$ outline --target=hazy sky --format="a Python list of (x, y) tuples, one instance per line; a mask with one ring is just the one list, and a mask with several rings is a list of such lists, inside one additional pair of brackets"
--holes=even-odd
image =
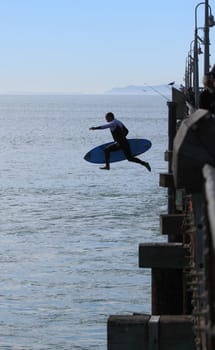
[[(0, 44), (1, 48), (0, 63), (0, 93), (21, 92), (32, 92), (71, 93), (75, 92), (92, 93), (102, 93), (114, 87), (123, 87), (129, 85), (164, 84), (174, 80), (178, 83), (183, 83), (186, 57), (190, 48), (190, 44), (194, 37), (195, 7), (199, 2), (195, 0), (32, 0), (0, 0)], [(215, 63), (215, 27), (210, 30), (211, 46), (211, 64)], [(204, 27), (204, 6), (198, 6), (198, 27)], [(215, 9), (210, 1), (213, 14)], [(202, 29), (198, 34), (202, 36)]]

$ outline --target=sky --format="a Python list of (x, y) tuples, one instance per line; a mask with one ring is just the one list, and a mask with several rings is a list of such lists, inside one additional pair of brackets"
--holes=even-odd
[[(173, 80), (178, 84), (183, 84), (186, 58), (191, 47), (194, 36), (195, 18), (195, 7), (201, 2), (193, 0), (27, 0), (0, 0), (0, 93), (77, 93), (100, 94), (117, 87), (167, 84)], [(212, 66), (215, 62), (215, 26), (210, 31), (211, 44), (210, 49), (211, 55), (210, 62)], [(200, 5), (197, 12), (197, 26), (201, 28), (204, 24), (204, 6)], [(215, 2), (209, 1), (215, 16)], [(199, 35), (203, 37), (203, 32), (200, 28)], [(200, 57), (200, 78), (202, 62)]]

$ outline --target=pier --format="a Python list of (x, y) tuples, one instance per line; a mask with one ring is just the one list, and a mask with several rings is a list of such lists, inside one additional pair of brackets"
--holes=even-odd
[[(192, 114), (185, 118), (177, 114), (184, 109), (182, 105), (177, 109), (177, 102), (173, 101), (168, 103), (169, 117), (169, 149), (164, 156), (168, 163), (169, 172), (160, 174), (160, 186), (167, 188), (168, 196), (168, 213), (160, 215), (160, 233), (167, 236), (167, 243), (139, 243), (139, 268), (151, 268), (151, 282), (152, 286), (151, 297), (152, 315), (141, 314), (125, 315), (111, 315), (108, 320), (108, 350), (180, 350), (215, 349), (215, 150), (215, 118), (209, 116), (208, 111), (198, 109)], [(181, 98), (181, 92), (173, 90), (173, 98), (177, 100), (177, 96)], [(201, 143), (197, 142), (201, 136)]]
[[(151, 306), (152, 314), (110, 315), (107, 322), (107, 336), (108, 350), (215, 350), (215, 344), (215, 119), (208, 110), (198, 108), (198, 100), (200, 88), (196, 86), (198, 82), (198, 56), (194, 56), (194, 63), (193, 77), (185, 75), (186, 86), (184, 90), (179, 90), (173, 87), (171, 101), (167, 102), (168, 112), (168, 149), (164, 154), (164, 159), (168, 164), (168, 172), (160, 174), (159, 185), (166, 188), (168, 194), (167, 213), (159, 215), (160, 233), (167, 236), (166, 243), (139, 243), (139, 269), (151, 268)], [(208, 59), (209, 55), (208, 44), (210, 21), (212, 20), (211, 9), (207, 0), (195, 6), (195, 14), (199, 5), (205, 5), (206, 20), (205, 25), (205, 55), (205, 71), (209, 70)], [(190, 88), (194, 91), (195, 102), (191, 104), (188, 94)], [(198, 39), (195, 27), (195, 32), (194, 44)], [(190, 74), (190, 70), (186, 70), (186, 74)]]

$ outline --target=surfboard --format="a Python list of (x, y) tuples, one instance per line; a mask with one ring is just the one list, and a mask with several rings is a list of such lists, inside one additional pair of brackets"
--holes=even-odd
[[(104, 150), (107, 146), (113, 143), (114, 142), (110, 142), (98, 146), (90, 150), (84, 157), (85, 160), (89, 162), (94, 163), (100, 164), (105, 163)], [(132, 156), (136, 156), (145, 152), (151, 148), (152, 144), (150, 140), (144, 139), (128, 139), (131, 150)], [(119, 151), (111, 152), (110, 155), (110, 162), (116, 162), (121, 161), (126, 159), (126, 158), (123, 151), (121, 150), (117, 150)]]

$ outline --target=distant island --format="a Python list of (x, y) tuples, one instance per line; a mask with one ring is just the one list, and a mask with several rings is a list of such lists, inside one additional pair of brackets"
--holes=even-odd
[(151, 86), (147, 85), (139, 86), (131, 85), (124, 87), (117, 87), (105, 92), (105, 94), (111, 94), (132, 95), (154, 95), (158, 94), (163, 95), (161, 94), (167, 95), (171, 95), (171, 91), (173, 84), (174, 86), (174, 81), (173, 83), (167, 84), (157, 85)]
[(148, 96), (152, 95), (158, 95), (162, 96), (166, 98), (171, 96), (172, 90), (172, 86), (179, 88), (179, 85), (173, 82), (171, 83), (156, 85), (147, 85), (145, 84), (141, 86), (135, 85), (130, 85), (123, 87), (114, 87), (110, 90), (98, 93), (93, 93), (77, 91), (66, 92), (54, 91), (16, 91), (0, 92), (0, 95), (42, 95), (40, 96), (47, 95), (92, 95), (96, 94), (115, 95), (144, 95)]

